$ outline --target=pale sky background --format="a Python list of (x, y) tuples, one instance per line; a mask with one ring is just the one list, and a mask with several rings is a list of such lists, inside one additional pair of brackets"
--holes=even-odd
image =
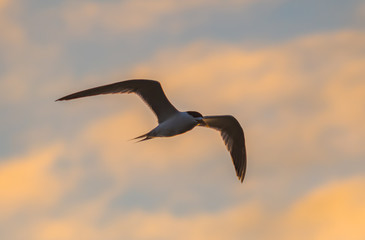
[[(294, 239), (335, 240), (364, 240), (365, 236), (365, 8), (364, 1), (322, 0), (137, 0), (79, 1), (63, 0), (0, 0), (0, 239), (13, 240), (162, 240), (175, 239), (290, 240)], [(152, 112), (136, 95), (112, 95), (81, 99), (70, 102), (53, 102), (58, 98), (73, 92), (131, 78), (146, 78), (159, 80), (172, 103), (181, 110), (195, 110), (205, 115), (232, 114), (239, 120), (245, 131), (248, 156), (247, 174), (243, 185), (237, 180), (232, 163), (218, 132), (200, 127), (174, 138), (153, 140), (137, 144), (127, 140), (151, 130), (157, 122)]]

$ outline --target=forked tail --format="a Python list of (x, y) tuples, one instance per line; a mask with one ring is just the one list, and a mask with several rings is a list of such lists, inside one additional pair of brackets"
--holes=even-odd
[(145, 134), (144, 134), (135, 138), (131, 139), (132, 140), (140, 139), (141, 140), (137, 141), (137, 143), (140, 142), (151, 139), (152, 137), (147, 134), (149, 133)]

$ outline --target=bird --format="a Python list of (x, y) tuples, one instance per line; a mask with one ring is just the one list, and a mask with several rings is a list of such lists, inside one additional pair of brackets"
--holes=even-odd
[(134, 93), (140, 96), (145, 103), (149, 106), (156, 116), (158, 121), (158, 126), (146, 133), (135, 138), (138, 142), (148, 140), (159, 137), (172, 137), (189, 131), (198, 126), (214, 129), (219, 131), (228, 151), (229, 151), (238, 179), (242, 183), (245, 178), (247, 163), (245, 140), (243, 129), (237, 119), (231, 115), (222, 115), (204, 116), (200, 113), (196, 111), (179, 111), (169, 101), (164, 92), (160, 83), (156, 80), (142, 79), (130, 79), (81, 91), (73, 93), (58, 99), (55, 101), (62, 101), (103, 94)]

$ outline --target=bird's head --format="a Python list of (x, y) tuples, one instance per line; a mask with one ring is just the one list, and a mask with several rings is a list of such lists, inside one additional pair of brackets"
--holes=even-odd
[(194, 119), (197, 123), (197, 125), (201, 125), (204, 126), (205, 124), (205, 122), (204, 122), (202, 114), (198, 112), (194, 111), (187, 111), (188, 114), (194, 118)]

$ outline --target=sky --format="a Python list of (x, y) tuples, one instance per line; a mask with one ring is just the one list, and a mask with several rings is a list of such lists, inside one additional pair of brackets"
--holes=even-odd
[[(365, 7), (364, 1), (316, 0), (184, 0), (92, 0), (0, 0), (0, 239), (25, 240), (75, 240), (124, 239), (143, 240), (192, 239), (272, 240), (307, 239), (322, 240), (365, 239), (364, 221), (365, 217)], [(139, 97), (133, 94), (98, 96), (66, 102), (54, 102), (60, 97), (80, 90), (134, 78), (146, 78), (160, 81), (168, 98), (181, 111), (197, 111), (205, 115), (231, 114), (237, 118), (245, 132), (248, 162), (246, 177), (242, 185), (235, 175), (233, 164), (218, 131), (198, 127), (192, 131), (174, 138), (158, 139), (137, 143), (128, 140), (147, 132), (156, 126), (158, 120)]]

